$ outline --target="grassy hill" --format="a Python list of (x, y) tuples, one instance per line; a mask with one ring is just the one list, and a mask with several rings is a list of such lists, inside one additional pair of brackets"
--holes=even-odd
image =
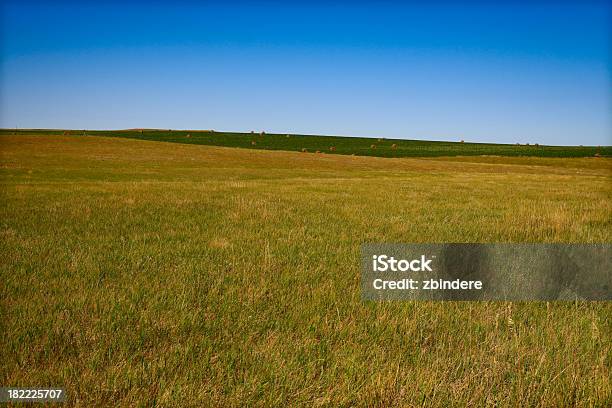
[(359, 249), (362, 242), (610, 242), (612, 159), (512, 157), (460, 157), (387, 159), (157, 143), (122, 138), (22, 135), (0, 137), (0, 307), (2, 318), (0, 384), (16, 386), (49, 385), (66, 387), (69, 406), (254, 406), (331, 407), (474, 406), (609, 407), (612, 309), (611, 302), (362, 302), (360, 295)]
[(612, 156), (612, 146), (547, 146), (448, 142), (391, 139), (309, 135), (246, 133), (206, 131), (141, 129), (109, 131), (59, 130), (16, 130), (4, 129), (0, 134), (8, 134), (89, 135), (127, 138), (178, 143), (244, 148), (252, 149), (318, 152), (332, 154), (386, 157), (423, 157), (491, 155), (496, 156), (568, 157)]

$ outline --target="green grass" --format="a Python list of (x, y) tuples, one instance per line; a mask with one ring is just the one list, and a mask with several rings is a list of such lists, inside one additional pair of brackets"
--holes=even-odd
[(499, 144), (444, 142), (394, 139), (307, 135), (222, 132), (179, 130), (130, 130), (108, 131), (73, 130), (24, 130), (14, 131), (7, 129), (0, 131), (0, 135), (18, 134), (81, 135), (85, 134), (97, 136), (131, 138), (135, 139), (179, 143), (267, 150), (301, 151), (305, 148), (308, 153), (322, 152), (320, 153), (397, 158), (404, 157), (478, 156), (482, 155), (503, 156), (564, 157), (575, 157), (612, 156), (612, 146), (546, 146)]
[(612, 237), (612, 161), (607, 158), (512, 158), (480, 157), (388, 159), (158, 143), (122, 138), (22, 135), (0, 137), (0, 274), (1, 348), (0, 384), (15, 386), (66, 386), (69, 406), (486, 406), (609, 407), (611, 400), (612, 305), (608, 302), (509, 303), (505, 302), (361, 302), (360, 297), (359, 247), (362, 242), (610, 242)]

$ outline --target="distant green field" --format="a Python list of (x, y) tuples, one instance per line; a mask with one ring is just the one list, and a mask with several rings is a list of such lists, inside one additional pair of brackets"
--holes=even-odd
[(270, 150), (317, 152), (335, 154), (386, 157), (425, 157), (490, 155), (495, 156), (572, 157), (612, 156), (612, 146), (556, 146), (497, 144), (448, 142), (375, 138), (331, 136), (284, 134), (221, 132), (211, 131), (176, 130), (129, 130), (107, 131), (73, 130), (16, 130), (4, 129), (0, 134), (7, 135), (15, 134), (86, 135), (127, 138), (178, 143)]

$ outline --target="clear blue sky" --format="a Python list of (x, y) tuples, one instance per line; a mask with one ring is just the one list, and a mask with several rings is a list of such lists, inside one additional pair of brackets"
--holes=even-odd
[(611, 6), (609, 2), (542, 1), (534, 5), (521, 2), (418, 3), (370, 2), (326, 4), (322, 2), (210, 3), (203, 5), (182, 1), (157, 2), (152, 5), (103, 1), (99, 4), (78, 2), (4, 2), (1, 4), (0, 127), (109, 129), (138, 127), (310, 133), (418, 139), (599, 145), (612, 144)]

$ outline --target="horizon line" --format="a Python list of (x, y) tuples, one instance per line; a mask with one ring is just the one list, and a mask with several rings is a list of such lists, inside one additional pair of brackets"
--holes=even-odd
[(573, 144), (561, 145), (541, 144), (537, 142), (531, 143), (521, 143), (473, 142), (465, 139), (453, 140), (445, 140), (386, 137), (368, 136), (338, 135), (306, 133), (280, 132), (254, 131), (256, 130), (246, 131), (231, 131), (211, 129), (183, 129), (161, 128), (131, 128), (99, 129), (75, 128), (16, 128), (0, 128), (0, 132), (21, 131), (63, 131), (118, 132), (122, 131), (129, 132), (143, 131), (164, 132), (202, 132), (215, 133), (256, 134), (279, 135), (305, 136), (324, 137), (357, 138), (372, 139), (414, 141), (441, 143), (473, 144), (500, 145), (514, 146), (515, 145), (549, 147), (612, 147), (612, 144), (606, 145), (579, 145)]

